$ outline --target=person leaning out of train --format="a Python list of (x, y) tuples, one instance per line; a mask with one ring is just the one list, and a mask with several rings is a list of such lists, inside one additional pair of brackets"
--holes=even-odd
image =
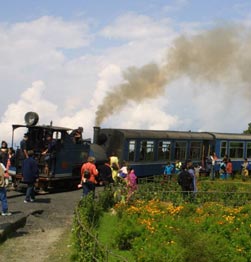
[(23, 183), (27, 184), (26, 194), (25, 198), (24, 203), (33, 202), (34, 202), (35, 198), (35, 192), (34, 187), (35, 189), (35, 183), (38, 178), (39, 174), (38, 166), (37, 162), (34, 158), (34, 152), (33, 150), (29, 150), (28, 153), (28, 158), (23, 161), (22, 165)]
[(95, 194), (95, 187), (97, 183), (96, 179), (99, 173), (96, 167), (95, 162), (95, 157), (89, 156), (86, 163), (83, 164), (81, 168), (81, 182), (83, 189), (83, 196), (85, 196), (92, 192), (94, 198)]
[(55, 174), (56, 155), (56, 140), (54, 139), (53, 138), (51, 133), (48, 133), (46, 136), (47, 147), (42, 153), (45, 157), (45, 161), (49, 169), (49, 174), (52, 176), (56, 175)]
[(83, 127), (78, 127), (78, 128), (73, 130), (70, 135), (72, 138), (74, 143), (79, 144), (83, 142), (83, 136), (82, 138), (83, 134), (82, 136), (83, 131)]
[(28, 158), (28, 140), (29, 138), (28, 133), (25, 133), (22, 140), (21, 139), (20, 146), (20, 150), (21, 148), (20, 153), (21, 153), (20, 157), (22, 160), (26, 158)]

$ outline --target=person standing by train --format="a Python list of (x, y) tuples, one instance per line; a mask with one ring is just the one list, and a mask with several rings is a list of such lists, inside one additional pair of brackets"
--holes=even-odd
[(227, 156), (225, 156), (222, 161), (220, 165), (220, 169), (221, 179), (225, 180), (227, 177), (226, 165), (227, 163)]
[(233, 167), (231, 159), (230, 158), (227, 160), (226, 167), (227, 178), (230, 177), (231, 177), (233, 181), (234, 177), (233, 172)]
[(197, 182), (196, 178), (195, 171), (193, 164), (194, 163), (190, 160), (188, 160), (187, 163), (187, 169), (191, 176), (193, 180), (193, 192), (196, 193), (197, 191)]
[(9, 216), (13, 214), (9, 212), (8, 209), (7, 193), (6, 186), (7, 186), (5, 176), (6, 169), (5, 167), (1, 162), (1, 156), (0, 159), (0, 199), (2, 207), (2, 211), (1, 215), (4, 216)]
[(133, 194), (134, 194), (138, 187), (137, 184), (137, 177), (133, 168), (131, 167), (130, 166), (129, 171), (125, 179), (127, 187), (127, 198), (126, 200), (127, 202), (130, 201), (131, 198)]
[(113, 152), (111, 156), (110, 157), (110, 166), (112, 170), (112, 177), (114, 182), (116, 183), (118, 180), (118, 172), (120, 168), (119, 164), (119, 160), (117, 156), (116, 156), (114, 152)]
[[(0, 154), (1, 162), (4, 166), (5, 168), (7, 167), (8, 157), (8, 146), (7, 142), (3, 140), (1, 143)], [(4, 173), (6, 186), (8, 186), (9, 182), (9, 176), (8, 172), (4, 171), (6, 172)]]
[(247, 158), (245, 158), (244, 161), (241, 166), (242, 166), (242, 170), (241, 172), (242, 176), (242, 180), (245, 181), (246, 181), (247, 177), (248, 179), (249, 171), (249, 164)]
[(122, 166), (119, 170), (118, 173), (119, 177), (123, 179), (126, 178), (127, 174), (128, 176), (128, 169), (127, 162), (125, 160), (122, 162)]
[(178, 174), (182, 169), (182, 162), (180, 160), (176, 160), (175, 163), (175, 173)]
[(6, 168), (7, 165), (8, 155), (8, 146), (7, 142), (3, 140), (1, 143), (0, 153), (2, 160), (2, 162)]
[(98, 168), (99, 174), (99, 178), (98, 176), (99, 181), (99, 185), (103, 185), (106, 186), (113, 182), (112, 176), (112, 172), (108, 158), (107, 160), (103, 165), (99, 165), (99, 170)]
[(174, 168), (173, 164), (172, 164), (169, 162), (167, 162), (167, 164), (164, 169), (164, 180), (166, 180), (171, 181), (172, 177), (172, 175)]
[(26, 185), (27, 184), (26, 194), (25, 198), (24, 203), (33, 202), (35, 201), (35, 190), (34, 190), (36, 179), (37, 179), (39, 174), (38, 165), (36, 161), (33, 157), (34, 153), (33, 150), (29, 150), (28, 153), (28, 158), (24, 160), (22, 165), (23, 181)]
[(215, 175), (216, 169), (215, 171), (216, 167), (216, 160), (218, 159), (216, 154), (214, 151), (211, 155), (210, 153), (211, 165), (211, 170), (210, 174), (211, 180), (214, 180), (215, 179)]
[(86, 163), (83, 164), (81, 168), (81, 183), (83, 187), (83, 196), (87, 196), (90, 193), (94, 194), (93, 195), (93, 199), (95, 196), (95, 187), (97, 183), (96, 179), (99, 173), (96, 167), (95, 162), (95, 158), (91, 156), (89, 156)]
[(183, 198), (185, 200), (191, 200), (192, 193), (194, 190), (194, 185), (193, 178), (190, 173), (189, 173), (187, 168), (187, 164), (183, 164), (181, 167), (181, 170), (178, 176), (178, 183), (181, 187)]

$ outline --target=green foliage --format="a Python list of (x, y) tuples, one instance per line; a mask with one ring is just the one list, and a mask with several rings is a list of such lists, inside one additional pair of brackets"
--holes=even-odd
[[(120, 200), (115, 205), (114, 192), (118, 192), (116, 188), (110, 188), (101, 193), (96, 201), (91, 198), (84, 198), (80, 203), (75, 215), (73, 234), (75, 239), (74, 243), (75, 251), (72, 261), (121, 261), (146, 262), (155, 261), (188, 262), (192, 261), (201, 262), (216, 262), (220, 261), (243, 262), (251, 261), (251, 224), (250, 183), (244, 182), (199, 180), (198, 191), (193, 202), (185, 202), (176, 181), (166, 182), (159, 177), (150, 182), (140, 183), (138, 191), (134, 194), (134, 202), (126, 203)], [(107, 212), (105, 216), (102, 215)]]
[(123, 218), (119, 220), (118, 226), (117, 226), (115, 230), (114, 245), (120, 250), (129, 250), (132, 248), (132, 244), (134, 240), (136, 237), (140, 237), (142, 232), (143, 228), (139, 226), (137, 227), (134, 226), (135, 222), (135, 218), (133, 217), (127, 216), (123, 216)]
[(251, 134), (251, 123), (248, 124), (248, 129), (242, 132), (245, 134)]
[(97, 230), (102, 216), (104, 211), (107, 210), (108, 206), (111, 201), (109, 201), (109, 194), (105, 190), (101, 196), (100, 194), (98, 201), (95, 201), (92, 196), (92, 194), (87, 195), (86, 197), (83, 197), (76, 209), (75, 214), (72, 235), (73, 233), (74, 252), (71, 259), (73, 261), (103, 261), (106, 256), (106, 252), (103, 246), (99, 244)]
[[(114, 228), (119, 228), (115, 232), (115, 238), (118, 242), (122, 237), (122, 247), (130, 248), (134, 257), (134, 261), (171, 261), (175, 262), (192, 261), (204, 262), (251, 261), (249, 247), (251, 243), (251, 238), (250, 225), (251, 221), (250, 217), (251, 213), (250, 208), (234, 207), (228, 207), (219, 204), (207, 203), (199, 206), (195, 204), (188, 203), (181, 206), (176, 206), (158, 201), (135, 202), (133, 206), (128, 206), (123, 217)], [(118, 249), (121, 246), (117, 245)]]

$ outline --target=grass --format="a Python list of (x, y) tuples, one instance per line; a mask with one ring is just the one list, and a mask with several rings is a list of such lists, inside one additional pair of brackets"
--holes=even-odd
[(104, 216), (102, 217), (101, 222), (99, 229), (99, 239), (102, 244), (107, 248), (108, 252), (108, 257), (107, 261), (112, 262), (123, 262), (121, 261), (133, 262), (134, 260), (130, 252), (131, 251), (122, 251), (118, 250), (115, 246), (114, 239), (114, 233), (116, 230), (118, 223), (118, 219), (116, 215), (112, 214), (112, 212), (108, 213), (104, 213)]

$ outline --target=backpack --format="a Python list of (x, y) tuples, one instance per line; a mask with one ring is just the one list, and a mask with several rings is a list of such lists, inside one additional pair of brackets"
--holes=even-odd
[(83, 174), (84, 178), (89, 179), (90, 179), (90, 170), (89, 169), (85, 169)]
[(179, 175), (178, 178), (178, 184), (183, 188), (181, 189), (189, 190), (193, 190), (193, 178), (190, 173), (186, 170), (182, 170)]
[(3, 164), (1, 162), (0, 164), (0, 187), (5, 187), (6, 186), (5, 175), (4, 177), (5, 172), (5, 168)]
[(117, 164), (118, 163), (113, 162), (115, 163), (112, 163), (112, 166), (111, 166), (113, 170), (117, 170), (115, 171), (119, 170), (119, 168)]

